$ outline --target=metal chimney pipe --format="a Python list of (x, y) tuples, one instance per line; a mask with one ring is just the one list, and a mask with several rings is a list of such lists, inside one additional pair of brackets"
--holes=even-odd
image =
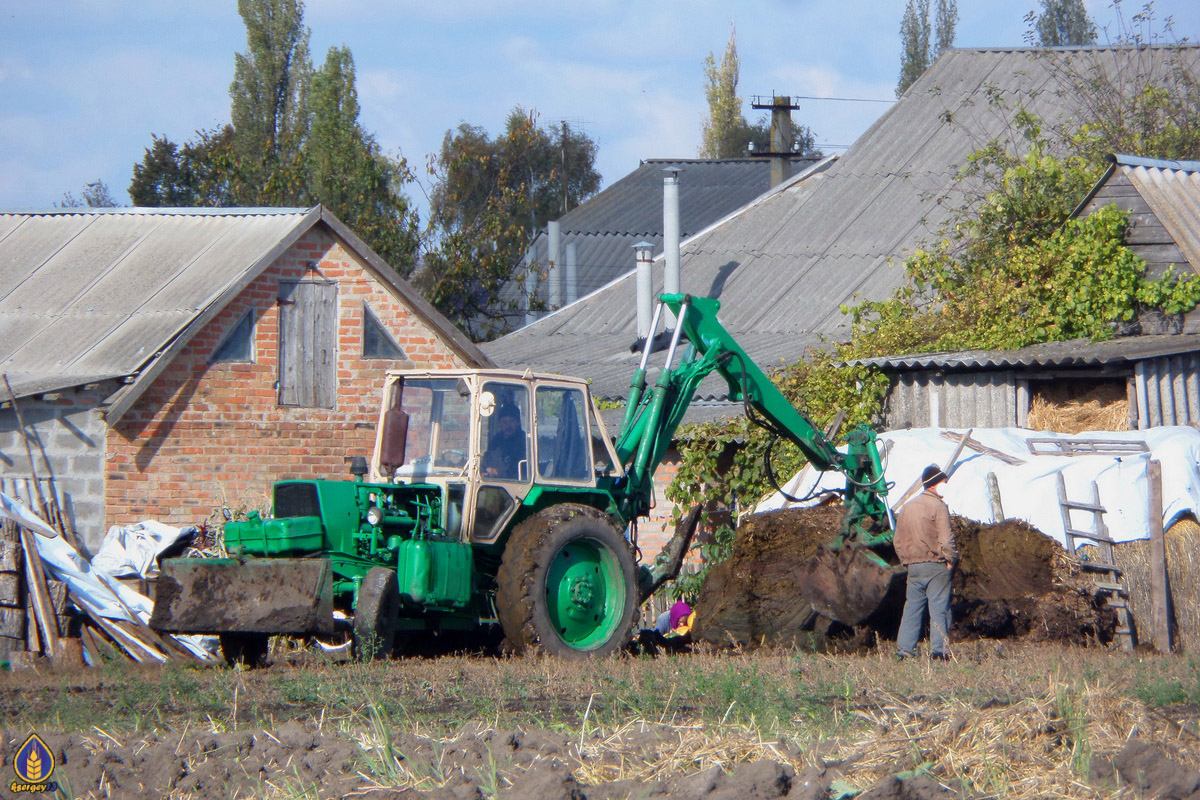
[(577, 273), (577, 245), (573, 241), (565, 244), (564, 262), (566, 304), (574, 303), (578, 298)]
[(549, 287), (548, 300), (551, 310), (561, 307), (562, 303), (562, 275), (560, 249), (561, 240), (560, 227), (560, 222), (556, 220), (548, 223), (548, 233)]
[(664, 259), (665, 263), (664, 280), (664, 293), (680, 293), (680, 218), (678, 169), (668, 168), (664, 180)]
[(653, 244), (644, 241), (634, 245), (636, 253), (636, 297), (637, 319), (637, 338), (644, 340), (652, 335), (652, 316), (654, 300), (652, 285)]

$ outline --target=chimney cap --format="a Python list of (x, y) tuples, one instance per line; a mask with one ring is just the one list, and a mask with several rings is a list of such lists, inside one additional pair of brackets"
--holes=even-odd
[(635, 249), (640, 251), (643, 250), (651, 250), (656, 246), (652, 243), (647, 241), (641, 241), (631, 246)]

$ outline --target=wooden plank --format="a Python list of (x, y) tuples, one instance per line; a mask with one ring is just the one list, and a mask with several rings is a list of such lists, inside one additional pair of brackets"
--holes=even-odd
[(1173, 646), (1170, 616), (1171, 600), (1167, 570), (1164, 533), (1162, 521), (1162, 486), (1161, 463), (1152, 459), (1147, 466), (1147, 475), (1149, 483), (1150, 556), (1151, 601), (1153, 612), (1153, 640), (1155, 649), (1160, 652), (1170, 652)]
[[(1027, 463), (1026, 461), (990, 447), (985, 446), (972, 438), (968, 438), (964, 446), (982, 454), (988, 455), (997, 459), (1007, 464), (1015, 466)], [(953, 431), (942, 431), (941, 437), (951, 440), (956, 440), (960, 438), (960, 434)]]
[(989, 496), (993, 518), (997, 523), (1006, 519), (1003, 509), (1000, 491), (997, 478), (994, 472), (987, 473), (987, 482), (989, 490)]
[(1149, 452), (1149, 448), (1145, 441), (1138, 440), (1066, 439), (1032, 437), (1026, 440), (1028, 449), (1032, 455), (1049, 456), (1125, 455), (1132, 455)]
[(32, 605), (42, 639), (42, 651), (52, 658), (56, 652), (59, 635), (55, 615), (48, 596), (41, 559), (37, 552), (33, 532), (23, 528), (21, 532), (25, 561), (27, 587), (32, 600)]
[(24, 639), (26, 620), (26, 613), (24, 608), (6, 608), (0, 608), (0, 636), (14, 638)]
[(5, 571), (0, 573), (0, 607), (23, 607), (22, 596), (22, 579), (20, 573)]

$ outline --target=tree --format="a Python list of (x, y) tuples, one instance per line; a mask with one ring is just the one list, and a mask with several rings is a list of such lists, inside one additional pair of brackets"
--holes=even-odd
[(159, 207), (219, 207), (236, 205), (233, 196), (235, 164), (232, 148), (233, 128), (227, 125), (207, 131), (198, 131), (194, 140), (179, 145), (164, 136), (153, 136), (153, 145), (146, 149), (142, 162), (133, 166), (133, 177), (128, 191), (134, 206)]
[(1042, 47), (1095, 44), (1097, 40), (1095, 24), (1089, 16), (1082, 0), (1041, 0), (1042, 13), (1030, 12), (1025, 18), (1031, 27), (1026, 36), (1026, 41), (1031, 41)]
[[(747, 124), (741, 113), (742, 102), (737, 93), (739, 77), (739, 63), (736, 44), (736, 31), (732, 30), (719, 66), (711, 51), (704, 61), (704, 71), (707, 83), (706, 97), (709, 108), (709, 117), (703, 122), (700, 158), (727, 158), (744, 156), (747, 148)], [(769, 134), (766, 142), (769, 146)]]
[(358, 120), (359, 111), (353, 58), (347, 47), (329, 49), (325, 63), (313, 78), (311, 87), (309, 133), (303, 152), (306, 171), (304, 194), (327, 207), (348, 224), (380, 255), (406, 277), (415, 265), (418, 238), (416, 218), (400, 188), (412, 177), (404, 162), (392, 160), (382, 153), (374, 137), (362, 128)]
[(243, 183), (236, 193), (240, 202), (296, 205), (304, 196), (301, 156), (308, 126), (307, 98), (312, 70), (309, 58), (309, 31), (303, 24), (303, 4), (298, 0), (239, 0), (238, 9), (247, 30), (247, 53), (235, 54), (235, 74), (230, 89), (234, 149)]
[(517, 107), (510, 113), (503, 135), (494, 139), (481, 127), (465, 124), (445, 134), (440, 154), (430, 165), (435, 184), (432, 192), (430, 234), (435, 246), (426, 254), (424, 268), (417, 280), (431, 302), (476, 340), (487, 339), (506, 331), (523, 308), (521, 301), (503, 296), (505, 285), (522, 285), (524, 275), (514, 276), (514, 265), (519, 264), (537, 232), (550, 220), (596, 193), (601, 179), (594, 167), (596, 145), (589, 137), (562, 124), (550, 130), (536, 124), (536, 115)]
[(232, 124), (198, 133), (195, 139), (180, 145), (163, 136), (154, 136), (140, 164), (135, 164), (129, 194), (136, 204), (150, 206), (302, 206), (322, 204), (331, 210), (404, 277), (415, 267), (419, 238), (417, 217), (402, 189), (412, 177), (404, 161), (384, 155), (374, 137), (360, 125), (354, 62), (348, 47), (331, 48), (321, 69), (314, 75), (308, 53), (309, 32), (303, 25), (303, 6), (299, 0), (239, 0), (239, 10), (247, 29), (247, 54), (235, 54), (235, 77), (230, 89)]
[(96, 181), (87, 183), (81, 192), (81, 197), (77, 198), (71, 193), (65, 193), (62, 202), (55, 205), (66, 208), (108, 208), (119, 207), (120, 203), (112, 196), (109, 189), (102, 179), (97, 179)]
[(929, 0), (908, 0), (901, 24), (900, 35), (902, 44), (901, 65), (896, 93), (897, 97), (904, 93), (944, 51), (953, 47), (958, 16), (955, 0), (938, 0), (933, 24), (931, 25)]

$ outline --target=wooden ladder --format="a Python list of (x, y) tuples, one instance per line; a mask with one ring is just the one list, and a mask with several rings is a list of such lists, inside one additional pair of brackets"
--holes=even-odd
[[(1105, 596), (1107, 606), (1113, 609), (1117, 618), (1118, 626), (1115, 632), (1124, 651), (1132, 652), (1136, 644), (1135, 634), (1128, 606), (1129, 593), (1122, 581), (1122, 570), (1114, 564), (1113, 543), (1103, 517), (1105, 510), (1100, 503), (1099, 491), (1096, 482), (1092, 482), (1092, 502), (1078, 502), (1067, 499), (1064, 476), (1060, 471), (1057, 475), (1058, 498), (1064, 526), (1065, 537), (1069, 552), (1082, 569), (1098, 574), (1096, 584), (1099, 592)], [(1093, 532), (1084, 531), (1073, 527), (1070, 511), (1081, 511), (1093, 514)], [(1083, 540), (1083, 544), (1094, 544), (1099, 552), (1099, 560), (1087, 559), (1077, 551), (1077, 540)]]

